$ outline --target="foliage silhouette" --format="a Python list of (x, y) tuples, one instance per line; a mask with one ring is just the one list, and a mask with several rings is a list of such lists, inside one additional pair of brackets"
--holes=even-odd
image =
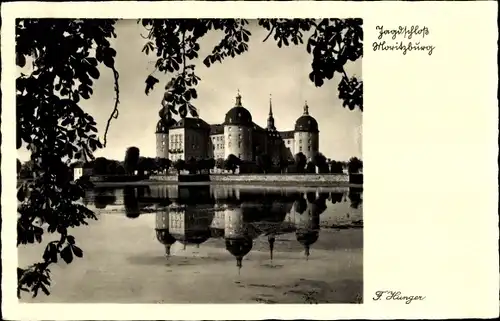
[(180, 170), (181, 171), (186, 169), (186, 162), (184, 160), (180, 159), (178, 159), (173, 165), (176, 170), (177, 170), (178, 174), (180, 174)]
[(138, 168), (140, 157), (140, 152), (138, 148), (136, 147), (129, 147), (126, 151), (126, 153), (124, 161), (124, 167), (126, 171), (129, 175), (134, 173)]
[(305, 171), (305, 167), (307, 163), (307, 159), (305, 155), (301, 152), (300, 152), (296, 154), (294, 158), (295, 158), (296, 170), (299, 173), (301, 173)]
[(347, 165), (349, 174), (350, 173), (359, 173), (360, 171), (363, 167), (363, 163), (360, 159), (356, 157), (351, 157), (353, 158), (350, 158)]
[(241, 159), (234, 155), (235, 154), (230, 154), (226, 160), (224, 162), (224, 167), (226, 170), (230, 170), (234, 174), (236, 170), (242, 163)]
[[(41, 242), (44, 229), (34, 223), (37, 218), (49, 233), (59, 233), (59, 240), (48, 243), (40, 261), (24, 268), (18, 267), (18, 296), (24, 291), (36, 296), (41, 289), (48, 296), (50, 284), (50, 264), (58, 262), (59, 256), (67, 263), (71, 263), (74, 257), (84, 256), (82, 250), (77, 247), (75, 238), (67, 233), (69, 228), (87, 224), (87, 219), (96, 219), (94, 213), (85, 206), (77, 202), (92, 185), (84, 176), (71, 184), (70, 163), (74, 160), (92, 161), (96, 150), (106, 145), (107, 134), (111, 121), (119, 116), (119, 74), (115, 67), (116, 52), (111, 46), (110, 40), (115, 37), (115, 19), (17, 19), (16, 24), (16, 65), (24, 70), (16, 79), (17, 149), (25, 147), (31, 152), (33, 182), (22, 182), (17, 194), (19, 202), (17, 228), (18, 244)], [(140, 22), (146, 28), (148, 41), (143, 49), (146, 54), (155, 53), (157, 58), (155, 66), (157, 71), (175, 74), (166, 84), (161, 113), (164, 117), (177, 113), (183, 118), (190, 114), (195, 117), (199, 114), (192, 101), (197, 98), (196, 85), (202, 80), (195, 73), (194, 59), (198, 58), (201, 38), (210, 31), (223, 31), (222, 40), (202, 62), (208, 67), (229, 57), (235, 57), (249, 50), (248, 44), (251, 34), (246, 28), (247, 20), (221, 19), (153, 20), (144, 18)], [(337, 74), (342, 77), (339, 83), (339, 96), (346, 108), (363, 110), (362, 81), (345, 73), (344, 64), (359, 59), (363, 53), (362, 19), (324, 19), (317, 21), (310, 19), (259, 19), (259, 25), (270, 32), (264, 40), (274, 39), (279, 47), (306, 43), (306, 49), (312, 56), (310, 79), (318, 88)], [(111, 71), (114, 81), (115, 101), (103, 135), (103, 144), (98, 137), (95, 119), (80, 107), (81, 99), (90, 99), (93, 93), (93, 86), (103, 70), (98, 67), (103, 65)], [(128, 173), (136, 171), (139, 160), (139, 149), (130, 148), (127, 152), (123, 169)], [(152, 73), (146, 79), (146, 95), (160, 82)], [(303, 32), (313, 32), (307, 40), (303, 39)]]

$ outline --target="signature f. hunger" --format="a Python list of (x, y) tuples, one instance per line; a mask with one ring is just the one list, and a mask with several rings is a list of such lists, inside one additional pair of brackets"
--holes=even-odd
[(413, 296), (401, 295), (401, 291), (376, 291), (374, 296), (373, 299), (375, 301), (384, 300), (382, 299), (388, 300), (405, 301), (406, 304), (409, 304), (414, 301), (421, 301), (425, 299), (425, 296)]

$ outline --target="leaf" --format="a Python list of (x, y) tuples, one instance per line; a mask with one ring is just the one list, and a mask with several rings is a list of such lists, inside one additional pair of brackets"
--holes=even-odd
[(50, 293), (45, 284), (41, 283), (43, 284), (40, 284), (40, 286), (45, 295), (49, 296), (50, 294)]
[(19, 53), (16, 53), (16, 63), (19, 67), (23, 68), (26, 64), (26, 60), (24, 55)]
[(185, 118), (187, 115), (187, 108), (185, 104), (184, 104), (179, 107), (179, 115), (182, 117), (180, 118)]
[(73, 245), (74, 243), (75, 245), (75, 240), (74, 236), (70, 235), (67, 235), (66, 240), (67, 238), (68, 243)]
[(19, 202), (23, 202), (25, 199), (27, 195), (26, 190), (24, 185), (22, 185), (18, 190), (17, 194), (17, 198)]
[(76, 257), (82, 258), (83, 256), (83, 251), (78, 247), (74, 245), (71, 247), (73, 252)]
[(210, 65), (209, 56), (208, 56), (203, 60), (203, 64), (204, 63), (206, 67), (210, 67)]
[(188, 104), (189, 111), (192, 116), (195, 117), (199, 117), (199, 115), (196, 107), (191, 104)]
[(70, 246), (66, 246), (60, 253), (63, 260), (68, 264), (70, 264), (73, 260), (73, 254)]
[(97, 66), (98, 64), (97, 59), (93, 57), (87, 57), (86, 60), (93, 66)]
[(100, 74), (99, 70), (95, 67), (94, 66), (90, 66), (88, 70), (88, 72), (89, 76), (93, 78), (94, 79), (99, 79), (100, 75)]
[(103, 58), (103, 62), (105, 66), (109, 68), (113, 68), (114, 66), (114, 60), (113, 58), (108, 56), (104, 56)]
[(149, 75), (145, 82), (146, 83), (146, 87), (145, 91), (146, 95), (148, 95), (150, 91), (154, 89), (154, 87), (159, 81), (159, 80), (151, 75)]
[(197, 92), (195, 88), (190, 88), (189, 90), (192, 98), (195, 99), (198, 97), (197, 94)]

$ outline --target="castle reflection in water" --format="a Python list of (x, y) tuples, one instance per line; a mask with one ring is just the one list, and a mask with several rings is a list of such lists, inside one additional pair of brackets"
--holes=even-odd
[[(311, 249), (320, 236), (320, 216), (327, 208), (327, 202), (333, 204), (349, 202), (349, 208), (356, 209), (361, 213), (362, 189), (347, 188), (341, 189), (317, 189), (257, 188), (213, 185), (193, 186), (160, 185), (144, 187), (126, 187), (121, 190), (123, 203), (117, 200), (115, 194), (116, 190), (96, 189), (86, 199), (92, 198), (96, 207), (102, 209), (109, 205), (124, 206), (126, 217), (135, 218), (144, 213), (156, 214), (155, 230), (157, 239), (165, 248), (165, 255), (169, 258), (171, 246), (178, 241), (185, 247), (190, 246), (198, 247), (211, 238), (223, 239), (226, 250), (234, 256), (237, 266), (241, 268), (243, 259), (252, 249), (255, 239), (262, 235), (268, 239), (270, 260), (273, 260), (274, 243), (281, 234), (295, 233), (296, 240), (303, 246), (306, 259), (311, 255)], [(362, 223), (362, 213), (360, 218), (350, 223)]]

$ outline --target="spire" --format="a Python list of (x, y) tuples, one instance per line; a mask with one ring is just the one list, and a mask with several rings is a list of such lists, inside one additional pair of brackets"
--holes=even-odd
[(309, 107), (307, 103), (307, 99), (305, 102), (304, 109), (304, 113), (302, 114), (306, 115), (309, 115)]
[(236, 258), (237, 260), (238, 274), (240, 275), (241, 270), (242, 266), (242, 258), (243, 257), (239, 256)]
[(270, 235), (268, 238), (270, 253), (270, 259), (272, 262), (273, 258), (273, 253), (275, 238), (273, 235)]
[(270, 94), (269, 107), (269, 116), (267, 122), (267, 129), (270, 130), (275, 130), (274, 117), (273, 118), (272, 105), (272, 98)]
[(239, 89), (238, 90), (236, 98), (236, 102), (235, 107), (242, 107), (241, 97)]
[(272, 94), (270, 94), (269, 105), (269, 116), (271, 117), (273, 116), (272, 107)]

